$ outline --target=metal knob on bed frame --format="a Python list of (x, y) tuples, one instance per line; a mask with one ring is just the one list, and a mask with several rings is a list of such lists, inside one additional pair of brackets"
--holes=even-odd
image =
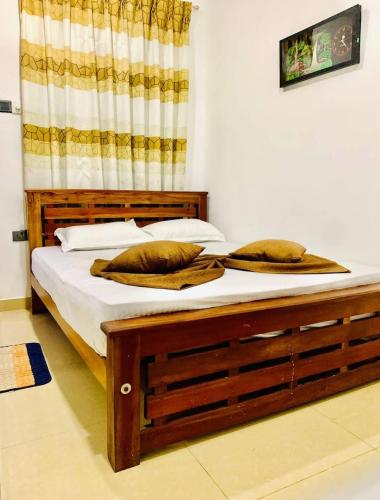
[(126, 383), (122, 385), (120, 390), (121, 394), (126, 395), (127, 395), (132, 392), (132, 388), (131, 384), (127, 383)]

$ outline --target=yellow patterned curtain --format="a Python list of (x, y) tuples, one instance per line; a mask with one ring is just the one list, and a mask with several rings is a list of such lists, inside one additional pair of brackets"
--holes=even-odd
[(21, 0), (21, 63), (25, 183), (28, 188), (81, 188), (171, 190), (184, 188), (185, 164), (187, 140), (187, 108), (189, 81), (188, 62), (189, 28), (192, 10), (191, 3), (180, 0)]

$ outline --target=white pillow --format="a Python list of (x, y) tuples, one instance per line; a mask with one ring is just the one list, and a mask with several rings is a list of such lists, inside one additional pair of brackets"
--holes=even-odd
[(171, 220), (159, 222), (148, 225), (142, 229), (156, 240), (171, 240), (181, 242), (195, 242), (218, 241), (226, 241), (224, 236), (214, 225), (198, 219), (177, 219), (175, 220)]
[(61, 247), (64, 252), (75, 250), (89, 250), (113, 248), (124, 248), (151, 241), (154, 239), (137, 226), (134, 220), (132, 219), (126, 222), (114, 222), (99, 224), (93, 224), (77, 226), (73, 226), (66, 228), (57, 228), (54, 234), (62, 243)]

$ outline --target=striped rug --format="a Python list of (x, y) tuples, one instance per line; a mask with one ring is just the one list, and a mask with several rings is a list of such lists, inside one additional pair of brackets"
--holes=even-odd
[(15, 390), (46, 384), (51, 381), (51, 376), (44, 357), (40, 343), (27, 343), (17, 345), (0, 347), (0, 393)]

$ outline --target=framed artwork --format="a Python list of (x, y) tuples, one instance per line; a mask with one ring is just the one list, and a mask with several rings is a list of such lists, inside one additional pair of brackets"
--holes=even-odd
[(361, 6), (357, 5), (280, 41), (280, 87), (285, 87), (310, 78), (345, 67), (360, 63), (361, 13)]

